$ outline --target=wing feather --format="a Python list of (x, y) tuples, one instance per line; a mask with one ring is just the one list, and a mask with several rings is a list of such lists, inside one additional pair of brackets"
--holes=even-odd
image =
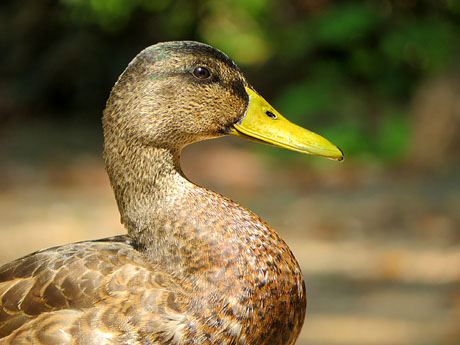
[(152, 345), (180, 343), (184, 338), (186, 325), (191, 322), (186, 315), (186, 298), (172, 277), (145, 265), (142, 255), (137, 251), (125, 235), (97, 241), (81, 242), (39, 251), (0, 267), (0, 345), (27, 344), (134, 344), (144, 344), (142, 338)]

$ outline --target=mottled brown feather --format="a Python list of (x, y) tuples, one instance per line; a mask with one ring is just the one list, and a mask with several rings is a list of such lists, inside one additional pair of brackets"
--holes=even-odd
[[(105, 162), (121, 215), (121, 219), (129, 235), (70, 244), (39, 251), (0, 267), (0, 345), (37, 344), (146, 344), (153, 345), (198, 344), (211, 345), (248, 344), (292, 345), (297, 338), (304, 320), (306, 303), (304, 282), (298, 263), (285, 243), (271, 227), (250, 211), (230, 199), (195, 185), (184, 177), (179, 164), (181, 147), (196, 141), (228, 134), (231, 125), (243, 117), (248, 104), (247, 82), (236, 66), (226, 55), (211, 47), (194, 42), (167, 42), (147, 48), (131, 62), (112, 90), (103, 117)], [(212, 73), (208, 80), (199, 80), (191, 74), (196, 66), (204, 66)]]

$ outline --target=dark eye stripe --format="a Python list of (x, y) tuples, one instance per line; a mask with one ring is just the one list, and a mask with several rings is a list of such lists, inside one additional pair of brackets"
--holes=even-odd
[(193, 71), (193, 75), (198, 79), (205, 79), (209, 78), (211, 74), (207, 68), (202, 66), (197, 66)]

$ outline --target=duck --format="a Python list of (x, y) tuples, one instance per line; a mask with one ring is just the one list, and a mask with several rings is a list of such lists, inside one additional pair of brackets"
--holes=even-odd
[(343, 151), (323, 137), (288, 121), (254, 90), (237, 66), (227, 55), (208, 45), (192, 41), (160, 42), (144, 49), (128, 65), (111, 90), (102, 118), (104, 137), (103, 155), (107, 172), (127, 234), (96, 240), (77, 242), (37, 251), (0, 267), (0, 345), (27, 344), (69, 344), (86, 345), (99, 344), (162, 345), (197, 344), (210, 345), (251, 344), (290, 345), (295, 343), (304, 322), (306, 311), (306, 291), (301, 269), (292, 252), (275, 230), (257, 215), (229, 198), (195, 184), (187, 179), (180, 166), (180, 155), (183, 147), (201, 140), (231, 135), (304, 153), (339, 160), (343, 159)]

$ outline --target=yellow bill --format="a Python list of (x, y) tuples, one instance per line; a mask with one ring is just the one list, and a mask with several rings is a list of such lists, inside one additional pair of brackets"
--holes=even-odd
[(245, 87), (249, 97), (249, 103), (247, 111), (245, 115), (238, 123), (234, 124), (231, 134), (253, 140), (285, 148), (307, 154), (325, 157), (330, 159), (343, 160), (343, 152), (336, 146), (321, 136), (315, 133), (301, 127), (289, 121), (278, 112), (262, 97), (249, 87)]

